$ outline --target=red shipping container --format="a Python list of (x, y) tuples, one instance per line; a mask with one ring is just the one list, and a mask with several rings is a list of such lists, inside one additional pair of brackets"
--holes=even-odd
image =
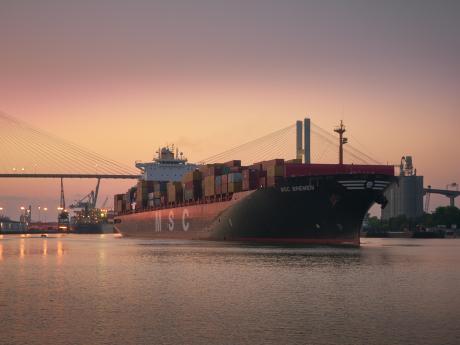
[(394, 167), (385, 165), (365, 165), (343, 164), (344, 165), (336, 164), (287, 164), (285, 168), (286, 177), (304, 176), (327, 175), (354, 174), (378, 174), (394, 176)]
[(285, 161), (283, 160), (285, 159), (272, 159), (274, 160), (264, 161), (257, 164), (261, 164), (263, 169), (266, 170), (267, 167), (278, 166), (284, 166)]
[(199, 171), (201, 171), (202, 172), (204, 177), (209, 176), (215, 176), (222, 175), (222, 171), (224, 166), (223, 164), (207, 164), (209, 165), (204, 165), (199, 167)]

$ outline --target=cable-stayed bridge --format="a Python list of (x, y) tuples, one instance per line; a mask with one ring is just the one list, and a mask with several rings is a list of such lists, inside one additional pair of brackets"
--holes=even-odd
[[(93, 151), (66, 140), (56, 135), (37, 128), (12, 116), (0, 112), (0, 178), (86, 178), (109, 179), (138, 179), (141, 173), (136, 169), (107, 158)], [(276, 158), (292, 159), (298, 157), (298, 127), (294, 124), (286, 127), (199, 161), (201, 163), (213, 163), (239, 159), (245, 164)], [(310, 133), (311, 163), (336, 163), (338, 159), (339, 145), (338, 137), (311, 122)], [(380, 164), (377, 160), (350, 144), (346, 144), (343, 150), (346, 162), (358, 164)]]
[(39, 129), (6, 114), (0, 112), (0, 177), (5, 178), (76, 178), (135, 179), (139, 178), (139, 172), (116, 161), (106, 158), (101, 155), (79, 145), (68, 141), (58, 136)]
[[(235, 159), (240, 159), (245, 164), (251, 164), (255, 162), (277, 158), (291, 159), (300, 157), (298, 155), (299, 128), (297, 123), (273, 132), (264, 136), (227, 150), (223, 152), (203, 159), (198, 162), (203, 163), (213, 163), (229, 161)], [(309, 150), (311, 154), (310, 163), (337, 163), (339, 159), (339, 137), (323, 129), (310, 121), (310, 127), (309, 135), (310, 137)], [(353, 145), (347, 143), (343, 149), (345, 160), (348, 163), (361, 164), (382, 164), (368, 154), (357, 148)]]

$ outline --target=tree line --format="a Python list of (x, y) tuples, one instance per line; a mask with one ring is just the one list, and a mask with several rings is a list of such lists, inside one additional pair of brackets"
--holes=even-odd
[(377, 217), (368, 217), (368, 224), (367, 229), (375, 231), (414, 231), (423, 228), (444, 227), (448, 228), (455, 227), (460, 227), (460, 209), (454, 206), (447, 206), (443, 207), (439, 207), (432, 213), (424, 213), (421, 217), (413, 219), (407, 217), (403, 215), (385, 220), (380, 219)]

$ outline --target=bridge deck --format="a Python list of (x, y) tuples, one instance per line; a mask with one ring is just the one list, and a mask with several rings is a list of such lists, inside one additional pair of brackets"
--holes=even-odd
[(439, 189), (425, 188), (424, 191), (424, 193), (439, 194), (446, 196), (451, 196), (456, 197), (460, 196), (460, 191), (443, 189)]
[(127, 175), (119, 174), (121, 175), (111, 174), (39, 174), (41, 173), (34, 174), (26, 173), (22, 174), (18, 173), (16, 174), (0, 174), (0, 178), (84, 178), (93, 179), (91, 178), (98, 179), (139, 179), (142, 175)]

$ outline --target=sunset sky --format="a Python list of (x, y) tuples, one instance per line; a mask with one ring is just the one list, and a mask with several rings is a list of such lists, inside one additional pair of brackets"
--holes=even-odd
[[(340, 119), (344, 120), (352, 136), (381, 162), (398, 163), (402, 155), (412, 155), (419, 174), (425, 176), (425, 184), (444, 188), (448, 183), (460, 181), (460, 1), (377, 1), (237, 0), (229, 1), (207, 0), (110, 0), (48, 1), (0, 0), (0, 110), (130, 166), (137, 160), (151, 160), (155, 148), (166, 143), (177, 143), (192, 161), (214, 154), (288, 125), (308, 114), (316, 124), (331, 131)], [(0, 181), (0, 206), (6, 205), (9, 215), (16, 217), (18, 207), (25, 203), (53, 205), (59, 198), (58, 181)], [(68, 199), (88, 193), (94, 182), (69, 181)], [(124, 191), (129, 182), (104, 182), (103, 196)], [(447, 199), (435, 198), (434, 206), (448, 203)]]

